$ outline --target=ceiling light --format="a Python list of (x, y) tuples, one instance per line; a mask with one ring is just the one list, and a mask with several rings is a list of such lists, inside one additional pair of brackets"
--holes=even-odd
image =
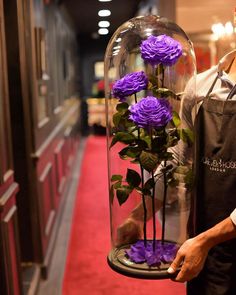
[(217, 23), (212, 25), (211, 29), (212, 29), (214, 39), (217, 40), (220, 38), (224, 37), (226, 35), (232, 35), (234, 33), (234, 29), (232, 24), (229, 20), (224, 26), (222, 23)]
[(98, 13), (99, 16), (102, 17), (110, 16), (111, 15), (111, 11), (109, 10), (104, 10), (106, 9), (102, 10), (99, 10)]
[(111, 2), (113, 0), (97, 0), (100, 2)]
[(99, 21), (98, 26), (102, 28), (106, 28), (110, 26), (110, 22), (108, 21)]
[(98, 31), (98, 34), (103, 35), (107, 35), (109, 33), (108, 29), (104, 28), (100, 28)]
[(229, 35), (233, 34), (234, 29), (232, 24), (230, 21), (226, 23), (225, 26), (225, 32), (228, 36)]
[(216, 39), (217, 39), (223, 36), (225, 32), (224, 27), (225, 26), (221, 23), (215, 23), (217, 24), (213, 24), (211, 28), (214, 35)]

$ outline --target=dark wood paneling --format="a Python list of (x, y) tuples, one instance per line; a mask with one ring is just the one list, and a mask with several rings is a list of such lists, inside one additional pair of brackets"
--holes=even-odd
[(66, 196), (66, 190), (69, 184), (72, 170), (73, 170), (73, 161), (78, 145), (78, 130), (75, 131), (77, 123), (79, 106), (78, 101), (75, 101), (64, 117), (55, 129), (51, 135), (34, 155), (36, 162), (36, 170), (38, 182), (38, 191), (39, 213), (39, 221), (41, 236), (39, 243), (41, 244), (42, 254), (39, 261), (42, 265), (42, 272), (45, 277), (47, 275), (53, 251), (53, 245), (58, 223), (54, 226), (57, 216), (58, 211), (61, 211), (61, 207), (64, 202), (63, 200)]
[[(18, 219), (20, 234), (21, 256), (22, 263), (26, 266), (28, 262), (40, 264), (46, 274), (52, 256), (55, 237), (58, 224), (58, 213), (61, 209), (69, 185), (71, 172), (73, 168), (73, 161), (78, 144), (78, 122), (80, 118), (80, 105), (77, 96), (77, 84), (76, 53), (77, 48), (75, 33), (54, 1), (47, 5), (41, 0), (4, 0), (4, 8), (6, 32), (7, 58), (13, 147), (13, 151), (16, 182), (20, 184), (20, 190), (17, 196)], [(0, 178), (3, 182), (9, 172), (11, 164), (9, 159), (7, 166), (0, 161)], [(0, 115), (0, 130), (5, 130), (6, 125), (2, 123)], [(2, 100), (1, 91), (1, 77), (2, 71), (0, 71), (0, 104)], [(1, 135), (6, 133), (0, 131), (0, 144), (2, 140)], [(8, 235), (10, 240), (14, 242), (13, 236)], [(0, 65), (2, 60), (0, 43)], [(4, 142), (8, 142), (9, 138), (5, 138)], [(13, 229), (9, 224), (8, 230)], [(42, 112), (38, 113), (40, 107)], [(45, 117), (43, 113), (45, 108)]]
[(65, 140), (63, 139), (61, 139), (58, 143), (55, 150), (55, 154), (56, 172), (56, 182), (57, 192), (57, 196), (60, 196), (63, 191), (65, 184), (66, 177), (65, 176), (65, 164), (63, 156), (65, 154), (64, 149), (65, 151)]
[(53, 169), (55, 169), (56, 168), (52, 166), (52, 163), (48, 163), (44, 169), (42, 173), (39, 178), (39, 194), (40, 198), (39, 199), (40, 205), (41, 219), (42, 223), (41, 225), (43, 241), (43, 245), (44, 253), (45, 253), (48, 242), (48, 241), (53, 224), (55, 216), (55, 199), (54, 201), (55, 195), (54, 186), (53, 184), (55, 180), (53, 176)]
[(9, 106), (8, 77), (6, 51), (6, 45), (5, 34), (6, 34), (4, 18), (3, 1), (0, 0), (0, 79), (0, 268), (0, 294), (9, 295), (18, 295), (22, 294), (22, 288), (20, 262), (19, 240), (17, 216), (17, 208), (15, 202), (16, 193), (18, 192), (18, 185), (14, 180), (14, 174), (12, 160), (11, 130)]
[(7, 77), (6, 54), (5, 29), (4, 22), (3, 5), (2, 0), (0, 2), (0, 70), (1, 68), (0, 75), (0, 184), (3, 184), (5, 181), (6, 175), (11, 168), (12, 170), (12, 153), (10, 124), (9, 103), (8, 88), (7, 81), (8, 75)]
[(18, 190), (18, 186), (16, 183), (12, 183), (0, 199), (0, 251), (1, 253), (0, 258), (2, 269), (1, 267), (0, 275), (1, 279), (0, 279), (3, 283), (0, 287), (0, 294), (9, 295), (18, 295), (22, 294), (22, 287), (20, 265), (20, 254), (18, 240), (18, 231), (17, 212), (17, 208), (15, 205), (15, 196)]

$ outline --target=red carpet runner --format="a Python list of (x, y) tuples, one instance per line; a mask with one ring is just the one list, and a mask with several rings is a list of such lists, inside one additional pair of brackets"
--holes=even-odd
[(107, 264), (106, 259), (108, 253), (110, 249), (109, 207), (108, 200), (107, 175), (106, 142), (105, 137), (92, 136), (88, 138), (86, 146), (81, 170), (81, 174), (77, 193), (77, 197), (75, 205), (69, 245), (63, 284), (63, 295), (145, 295), (149, 294), (158, 295), (181, 295), (185, 294), (185, 287), (183, 284), (175, 283), (170, 280), (162, 280), (158, 281), (148, 280), (142, 280), (125, 277), (112, 271)]

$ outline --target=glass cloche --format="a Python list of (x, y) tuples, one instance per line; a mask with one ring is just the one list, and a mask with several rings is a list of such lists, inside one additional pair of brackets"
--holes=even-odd
[(108, 262), (112, 269), (127, 276), (142, 278), (157, 279), (170, 277), (167, 270), (174, 258), (180, 245), (187, 239), (187, 224), (189, 213), (192, 182), (192, 162), (193, 132), (191, 124), (191, 116), (193, 115), (195, 86), (196, 66), (193, 46), (185, 32), (176, 24), (165, 18), (154, 16), (144, 16), (131, 19), (119, 27), (112, 37), (108, 45), (105, 56), (105, 81), (106, 103), (109, 187), (111, 241), (112, 247), (108, 257)]

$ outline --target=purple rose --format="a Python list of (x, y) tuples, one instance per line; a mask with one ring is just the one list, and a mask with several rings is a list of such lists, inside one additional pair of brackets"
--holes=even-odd
[(168, 101), (164, 99), (159, 99), (155, 97), (151, 96), (146, 96), (148, 97), (143, 98), (137, 103), (135, 104), (130, 107), (130, 113), (131, 113), (129, 117), (132, 121), (134, 121), (137, 126), (140, 127), (148, 129), (152, 127), (156, 128), (165, 126), (172, 118), (172, 110), (170, 105)]
[(176, 63), (178, 59), (182, 54), (182, 47), (180, 43), (172, 38), (166, 35), (152, 36), (152, 35), (142, 42), (140, 47), (141, 53), (142, 58), (149, 63), (153, 65), (162, 64), (165, 66), (171, 66)]
[(130, 249), (126, 251), (126, 254), (130, 257), (132, 257), (132, 260), (136, 262), (137, 263), (142, 263), (146, 261), (146, 260), (145, 256), (146, 252), (144, 245), (144, 241), (139, 240), (133, 245), (132, 245)]
[(121, 100), (119, 101), (124, 101), (127, 96), (131, 95), (147, 88), (148, 83), (148, 79), (143, 71), (138, 72), (130, 73), (129, 73), (119, 80), (117, 80), (113, 86), (112, 92), (114, 97), (118, 98)]
[(142, 263), (146, 262), (149, 266), (158, 266), (162, 263), (169, 263), (173, 261), (176, 255), (178, 249), (178, 245), (173, 243), (167, 242), (166, 241), (163, 245), (160, 240), (155, 242), (155, 249), (153, 249), (153, 241), (147, 241), (146, 246), (146, 248), (143, 240), (139, 240), (134, 244), (133, 244), (129, 250), (126, 250), (126, 253), (130, 260), (136, 263)]

